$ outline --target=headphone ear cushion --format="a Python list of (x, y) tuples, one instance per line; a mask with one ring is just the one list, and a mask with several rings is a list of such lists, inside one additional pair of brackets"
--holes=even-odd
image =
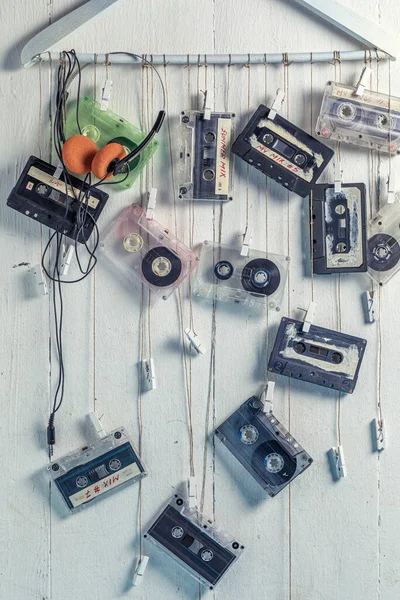
[(92, 161), (98, 151), (98, 147), (92, 139), (83, 135), (75, 135), (67, 139), (62, 148), (62, 157), (66, 166), (72, 173), (80, 175), (90, 173)]
[(108, 179), (114, 175), (108, 172), (108, 165), (114, 160), (121, 160), (126, 156), (126, 152), (124, 148), (121, 144), (114, 142), (107, 144), (100, 150), (97, 153), (93, 159), (91, 167), (92, 172), (98, 180)]

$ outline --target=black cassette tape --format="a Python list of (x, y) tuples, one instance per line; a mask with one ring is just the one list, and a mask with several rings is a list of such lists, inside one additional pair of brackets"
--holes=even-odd
[(288, 189), (303, 197), (307, 196), (320, 175), (331, 159), (335, 152), (278, 114), (272, 119), (268, 118), (271, 109), (261, 104), (232, 146), (232, 152)]
[(232, 181), (230, 163), (230, 156), (232, 123), (233, 113), (211, 113), (209, 119), (205, 119), (205, 113), (201, 111), (188, 111), (181, 114), (181, 133), (180, 142), (179, 161), (177, 166), (178, 188), (179, 198), (186, 200), (221, 201), (227, 201), (232, 199)]
[(142, 478), (147, 475), (143, 464), (123, 428), (119, 428), (94, 444), (73, 452), (53, 463), (47, 468), (71, 512), (75, 512), (78, 509), (99, 498), (103, 497), (113, 491)]
[(212, 589), (217, 585), (228, 570), (236, 561), (243, 551), (245, 547), (218, 528), (214, 527), (209, 520), (205, 519), (198, 510), (189, 508), (188, 503), (180, 494), (175, 494), (171, 501), (159, 515), (144, 536), (154, 542), (176, 560), (180, 566), (201, 583), (208, 586)]
[[(109, 196), (97, 188), (91, 189), (87, 198), (85, 192), (90, 188), (87, 184), (73, 176), (69, 175), (72, 186), (66, 186), (62, 173), (59, 179), (53, 176), (57, 168), (38, 158), (31, 156), (7, 201), (7, 205), (21, 213), (65, 235), (82, 243), (88, 240)], [(83, 220), (83, 226), (78, 228), (77, 220), (79, 210), (87, 214)]]
[(316, 184), (311, 192), (312, 212), (313, 258), (313, 273), (321, 274), (363, 272), (367, 271), (366, 242), (366, 222), (365, 185), (361, 183), (341, 184), (341, 192), (335, 192), (333, 185)]
[(269, 371), (273, 372), (344, 392), (352, 393), (355, 388), (366, 345), (366, 340), (328, 329), (312, 325), (308, 333), (303, 331), (304, 322), (286, 318), (282, 318), (268, 365)]
[(310, 466), (313, 461), (310, 456), (276, 418), (273, 414), (264, 412), (264, 406), (258, 397), (254, 396), (246, 401), (217, 428), (215, 432), (218, 437), (263, 489), (267, 491), (269, 496), (273, 497)]

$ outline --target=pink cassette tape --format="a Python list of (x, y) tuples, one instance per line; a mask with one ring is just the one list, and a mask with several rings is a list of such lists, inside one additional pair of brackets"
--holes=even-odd
[(167, 299), (196, 266), (197, 257), (192, 250), (179, 240), (165, 227), (153, 219), (147, 219), (145, 211), (138, 205), (134, 204), (122, 212), (120, 216), (111, 226), (106, 233), (101, 243), (102, 248), (113, 264), (125, 273), (138, 278), (163, 299)]

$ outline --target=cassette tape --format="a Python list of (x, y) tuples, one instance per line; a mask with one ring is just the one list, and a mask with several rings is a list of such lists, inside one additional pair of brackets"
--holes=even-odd
[(247, 400), (215, 430), (216, 435), (263, 489), (272, 497), (276, 495), (286, 486), (309, 467), (313, 461), (311, 457), (300, 445), (272, 413), (264, 413), (264, 406), (258, 397), (254, 396)]
[(356, 96), (356, 88), (339, 83), (327, 82), (325, 89), (321, 109), (316, 126), (316, 134), (322, 138), (335, 140), (394, 154), (400, 152), (400, 98), (367, 90), (360, 96)]
[(177, 493), (159, 515), (144, 536), (160, 547), (179, 563), (178, 564), (198, 581), (212, 589), (219, 583), (222, 578), (243, 552), (244, 546), (220, 529), (215, 527), (196, 509), (190, 509), (186, 498)]
[(272, 309), (279, 310), (279, 306), (286, 283), (289, 258), (285, 256), (249, 249), (247, 257), (241, 256), (240, 248), (234, 248), (224, 244), (218, 244), (211, 241), (205, 241), (202, 247), (195, 279), (193, 283), (193, 294), (202, 297), (244, 304), (250, 307), (254, 307), (258, 305), (267, 306)]
[(312, 210), (313, 260), (313, 273), (320, 274), (363, 272), (367, 271), (366, 234), (366, 214), (365, 185), (361, 183), (341, 184), (341, 192), (335, 192), (334, 185), (316, 184), (311, 193)]
[[(109, 109), (103, 111), (97, 101), (85, 95), (78, 104), (80, 131), (79, 131), (76, 118), (76, 107), (68, 111), (65, 127), (65, 137), (68, 138), (81, 133), (94, 141), (99, 149), (111, 142), (119, 143), (124, 147), (127, 154), (136, 149), (145, 138), (147, 134)], [(158, 147), (158, 142), (154, 139), (129, 163), (129, 175), (126, 179), (126, 172), (119, 174), (113, 180), (113, 188), (127, 189), (131, 188), (133, 184)], [(121, 181), (118, 184), (118, 177)]]
[(210, 118), (206, 119), (203, 111), (186, 111), (181, 114), (181, 132), (179, 156), (179, 161), (177, 167), (177, 174), (179, 182), (178, 189), (179, 198), (186, 200), (221, 201), (227, 201), (232, 199), (232, 174), (230, 162), (232, 124), (234, 113), (211, 113)]
[[(53, 176), (57, 168), (34, 156), (31, 156), (7, 200), (7, 205), (22, 214), (65, 235), (82, 243), (88, 240), (109, 196), (97, 188), (91, 188), (87, 198), (86, 192), (90, 188), (87, 184), (71, 175), (69, 177), (73, 187), (65, 184), (63, 172), (59, 178)], [(78, 212), (82, 210), (82, 206), (87, 214), (83, 221), (83, 226), (78, 226)]]
[(93, 444), (75, 451), (52, 463), (48, 468), (52, 478), (71, 512), (75, 512), (89, 503), (129, 484), (139, 480), (147, 475), (142, 462), (122, 426)]
[(372, 279), (376, 281), (379, 285), (383, 285), (393, 277), (399, 269), (400, 265), (400, 196), (396, 194), (396, 201), (392, 204), (386, 204), (374, 217), (369, 223), (368, 228), (367, 255), (368, 273)]
[(313, 383), (347, 393), (353, 393), (357, 382), (359, 371), (366, 347), (366, 340), (339, 332), (316, 326), (311, 324), (309, 332), (303, 332), (304, 322), (284, 317), (281, 321), (268, 364), (268, 370), (279, 374)]
[(145, 211), (139, 206), (134, 204), (123, 211), (119, 218), (114, 222), (106, 233), (100, 245), (115, 266), (130, 276), (140, 279), (155, 293), (165, 299), (176, 289), (195, 267), (197, 259), (195, 254), (172, 234), (169, 230), (153, 219), (147, 219)]
[(273, 119), (269, 118), (270, 109), (264, 105), (260, 105), (232, 146), (232, 152), (288, 189), (304, 197), (308, 195), (311, 189), (331, 159), (334, 154), (332, 150), (278, 114)]

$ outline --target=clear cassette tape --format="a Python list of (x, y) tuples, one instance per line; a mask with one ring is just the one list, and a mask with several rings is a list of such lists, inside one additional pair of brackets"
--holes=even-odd
[(193, 294), (202, 297), (244, 304), (250, 307), (258, 306), (267, 306), (272, 309), (280, 310), (279, 304), (282, 298), (287, 276), (289, 258), (285, 256), (249, 249), (248, 256), (241, 256), (240, 248), (236, 248), (223, 244), (218, 244), (211, 241), (205, 241), (202, 247), (195, 279), (193, 283)]
[(75, 512), (91, 502), (140, 479), (148, 475), (140, 458), (134, 448), (124, 429), (120, 427), (94, 443), (78, 450), (72, 452), (54, 462), (47, 468), (52, 478), (70, 511)]
[(233, 113), (220, 113), (212, 112), (209, 119), (206, 119), (203, 111), (193, 111), (181, 113), (181, 134), (179, 142), (179, 160), (177, 166), (178, 191), (179, 197), (184, 200), (217, 201), (225, 201), (232, 200), (232, 173), (230, 156), (231, 148), (232, 126)]
[(341, 83), (329, 82), (326, 85), (320, 113), (316, 126), (316, 134), (325, 139), (331, 139), (394, 154), (400, 152), (400, 98), (366, 90), (362, 95), (357, 96), (355, 87), (345, 85)]
[(101, 246), (105, 253), (120, 270), (139, 279), (148, 286), (151, 290), (166, 300), (195, 267), (197, 258), (193, 251), (173, 235), (171, 231), (153, 219), (147, 219), (145, 211), (138, 205), (134, 204), (123, 211), (119, 218), (114, 222), (104, 236)]
[(215, 432), (217, 436), (256, 481), (271, 497), (275, 496), (292, 481), (309, 467), (313, 461), (311, 457), (271, 412), (264, 412), (264, 405), (258, 397), (254, 396), (247, 400), (217, 428)]
[(368, 273), (373, 280), (382, 285), (391, 279), (398, 271), (400, 267), (400, 196), (396, 194), (396, 201), (392, 204), (388, 203), (370, 220), (368, 227), (367, 256), (368, 268)]
[(177, 561), (179, 565), (198, 581), (212, 589), (219, 583), (222, 578), (243, 552), (244, 546), (220, 529), (214, 526), (196, 509), (191, 509), (186, 498), (180, 493), (176, 493), (167, 506), (162, 510), (144, 536), (153, 542)]

